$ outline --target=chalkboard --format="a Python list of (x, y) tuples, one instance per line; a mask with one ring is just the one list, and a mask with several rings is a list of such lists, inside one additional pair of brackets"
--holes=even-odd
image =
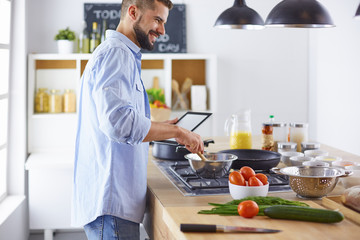
[[(185, 4), (174, 4), (173, 8), (169, 13), (168, 20), (165, 26), (166, 34), (159, 37), (155, 43), (153, 51), (142, 50), (143, 53), (186, 53), (186, 9)], [(87, 24), (87, 29), (90, 34), (92, 31), (92, 23), (97, 22), (101, 32), (101, 28), (103, 20), (106, 20), (107, 25), (107, 29), (111, 29), (115, 30), (120, 20), (121, 4), (113, 4), (91, 3), (84, 3), (84, 19)]]

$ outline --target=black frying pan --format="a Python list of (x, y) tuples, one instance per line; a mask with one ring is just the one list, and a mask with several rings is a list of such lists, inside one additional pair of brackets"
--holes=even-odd
[(280, 161), (281, 154), (276, 152), (256, 149), (231, 149), (229, 150), (223, 150), (219, 152), (224, 153), (230, 153), (235, 155), (239, 158), (237, 160), (233, 161), (231, 168), (235, 169), (239, 169), (244, 166), (248, 166), (254, 169), (255, 170), (268, 170), (272, 168), (277, 166)]

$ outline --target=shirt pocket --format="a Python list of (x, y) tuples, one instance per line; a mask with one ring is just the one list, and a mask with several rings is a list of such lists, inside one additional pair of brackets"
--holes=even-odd
[(144, 97), (144, 93), (143, 84), (142, 86), (141, 82), (136, 82), (135, 90), (136, 88), (135, 94), (136, 110), (140, 113), (144, 113), (145, 111), (145, 106), (144, 101), (145, 101)]

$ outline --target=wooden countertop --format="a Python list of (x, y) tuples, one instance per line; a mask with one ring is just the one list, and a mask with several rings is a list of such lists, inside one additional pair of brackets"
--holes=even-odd
[[(292, 221), (270, 219), (266, 217), (256, 217), (252, 219), (246, 219), (239, 216), (202, 215), (196, 213), (202, 209), (210, 209), (209, 202), (221, 203), (225, 203), (232, 200), (231, 195), (197, 196), (184, 196), (153, 163), (153, 158), (150, 151), (149, 155), (148, 176), (148, 180), (147, 209), (144, 221), (144, 225), (151, 238), (156, 240), (161, 239), (237, 239), (241, 236), (242, 239), (252, 239), (259, 238), (258, 234), (241, 234), (217, 233), (212, 235), (200, 233), (182, 233), (179, 227), (180, 223), (196, 223), (215, 224), (256, 227), (281, 229), (283, 232), (272, 234), (262, 234), (260, 238), (267, 239), (306, 239), (315, 237), (319, 239), (336, 239), (340, 236), (345, 239), (356, 239), (360, 233), (360, 226), (348, 220), (335, 224), (326, 224)], [(329, 152), (329, 155), (342, 157), (345, 160), (355, 161), (360, 163), (360, 157), (325, 145), (321, 145), (321, 149)], [(210, 144), (206, 150), (210, 152), (215, 152), (220, 150), (229, 149), (229, 142), (227, 137), (214, 137), (215, 144)], [(278, 196), (286, 199), (297, 200), (302, 200), (297, 198), (294, 192), (287, 192), (285, 193), (269, 193), (269, 196)], [(340, 195), (344, 189), (339, 184), (330, 195)], [(260, 148), (260, 137), (253, 137), (254, 148)], [(309, 201), (313, 207), (321, 207), (321, 200)]]

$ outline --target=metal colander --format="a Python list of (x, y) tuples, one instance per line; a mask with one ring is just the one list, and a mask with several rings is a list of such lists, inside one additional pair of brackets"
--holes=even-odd
[(306, 198), (320, 198), (326, 195), (334, 189), (338, 181), (338, 178), (347, 176), (351, 174), (351, 171), (346, 171), (342, 169), (338, 168), (326, 167), (302, 166), (294, 166), (292, 167), (287, 167), (279, 170), (281, 173), (289, 176), (289, 184), (293, 191), (296, 192), (299, 197)]

